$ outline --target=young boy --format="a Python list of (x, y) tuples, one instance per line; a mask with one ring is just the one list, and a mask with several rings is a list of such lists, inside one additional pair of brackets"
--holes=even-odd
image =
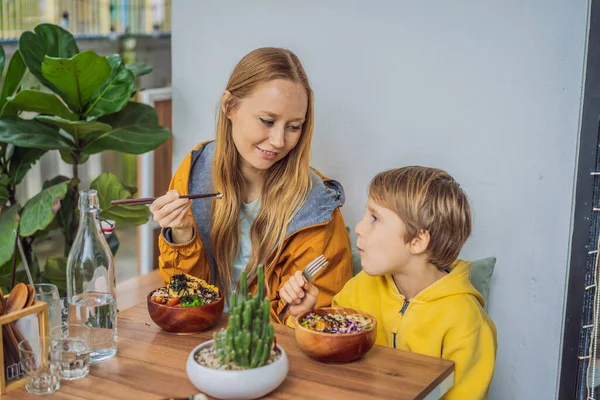
[[(455, 361), (454, 387), (443, 398), (447, 400), (486, 399), (493, 373), (497, 346), (495, 325), (483, 309), (483, 298), (469, 281), (471, 263), (456, 259), (471, 232), (471, 218), (468, 200), (458, 183), (447, 173), (438, 169), (413, 166), (383, 172), (374, 177), (369, 187), (369, 197), (365, 215), (355, 228), (363, 271), (349, 281), (333, 299), (333, 306), (353, 308), (369, 313), (377, 319), (377, 344)], [(280, 290), (280, 297), (291, 304), (290, 313), (294, 316), (315, 306), (318, 290), (297, 272)]]

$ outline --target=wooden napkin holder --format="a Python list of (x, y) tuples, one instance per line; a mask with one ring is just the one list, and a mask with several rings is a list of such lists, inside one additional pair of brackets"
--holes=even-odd
[[(21, 362), (11, 365), (4, 365), (4, 353), (5, 351), (3, 337), (3, 329), (0, 329), (0, 342), (2, 345), (0, 355), (0, 395), (3, 395), (10, 391), (24, 387), (25, 383), (24, 375), (21, 366)], [(38, 318), (39, 331), (40, 337), (49, 336), (48, 313), (48, 306), (45, 302), (36, 300), (33, 305), (11, 313), (0, 316), (0, 327), (16, 321), (24, 317), (37, 314)], [(9, 296), (5, 296), (5, 302), (8, 297)]]

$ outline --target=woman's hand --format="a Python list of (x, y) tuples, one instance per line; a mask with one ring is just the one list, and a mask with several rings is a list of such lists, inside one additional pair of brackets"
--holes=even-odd
[(154, 221), (159, 224), (161, 228), (170, 228), (173, 242), (176, 244), (188, 243), (193, 238), (193, 219), (189, 212), (192, 202), (190, 199), (180, 199), (180, 195), (176, 190), (172, 190), (157, 199), (150, 205), (150, 211), (152, 212)]
[(314, 308), (316, 304), (318, 293), (318, 288), (305, 280), (300, 271), (296, 271), (295, 275), (290, 278), (280, 289), (279, 293), (281, 298), (287, 303), (291, 305), (289, 310), (291, 315), (295, 317), (304, 311), (308, 311)]

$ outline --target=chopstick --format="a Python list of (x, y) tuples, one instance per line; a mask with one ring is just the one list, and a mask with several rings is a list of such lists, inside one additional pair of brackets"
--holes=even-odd
[[(149, 198), (141, 198), (131, 199), (115, 200), (111, 201), (111, 205), (139, 205), (150, 204), (154, 202), (158, 197), (151, 197)], [(216, 193), (201, 194), (183, 195), (179, 197), (181, 198), (192, 199), (196, 199), (214, 197), (221, 198), (223, 195), (219, 192), (214, 192)]]

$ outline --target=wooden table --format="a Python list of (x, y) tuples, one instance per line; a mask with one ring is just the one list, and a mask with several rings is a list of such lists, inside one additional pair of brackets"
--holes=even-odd
[[(212, 330), (192, 335), (174, 335), (163, 331), (150, 320), (145, 301), (118, 313), (118, 355), (111, 360), (90, 367), (90, 373), (86, 378), (73, 381), (62, 381), (60, 390), (45, 398), (52, 399), (158, 399), (172, 397), (186, 397), (198, 392), (188, 379), (185, 370), (185, 365), (190, 352), (197, 345), (212, 338), (212, 332), (225, 326), (226, 318), (222, 319)], [(288, 353), (290, 367), (288, 376), (281, 386), (266, 397), (277, 399), (350, 399), (385, 398), (402, 400), (415, 399), (439, 399), (453, 384), (453, 362), (383, 347), (376, 346), (362, 359), (353, 363), (332, 365), (317, 362), (304, 355), (296, 344), (293, 330), (278, 324), (275, 330), (278, 342)], [(2, 399), (36, 399), (40, 397), (27, 394), (24, 388), (6, 394)], [(143, 277), (140, 282), (149, 282), (151, 278)], [(137, 291), (140, 296), (144, 288)]]
[(123, 282), (117, 282), (117, 305), (118, 311), (123, 311), (132, 307), (142, 302), (146, 301), (146, 296), (153, 290), (164, 285), (161, 278), (158, 270), (155, 270), (146, 275), (129, 279)]

